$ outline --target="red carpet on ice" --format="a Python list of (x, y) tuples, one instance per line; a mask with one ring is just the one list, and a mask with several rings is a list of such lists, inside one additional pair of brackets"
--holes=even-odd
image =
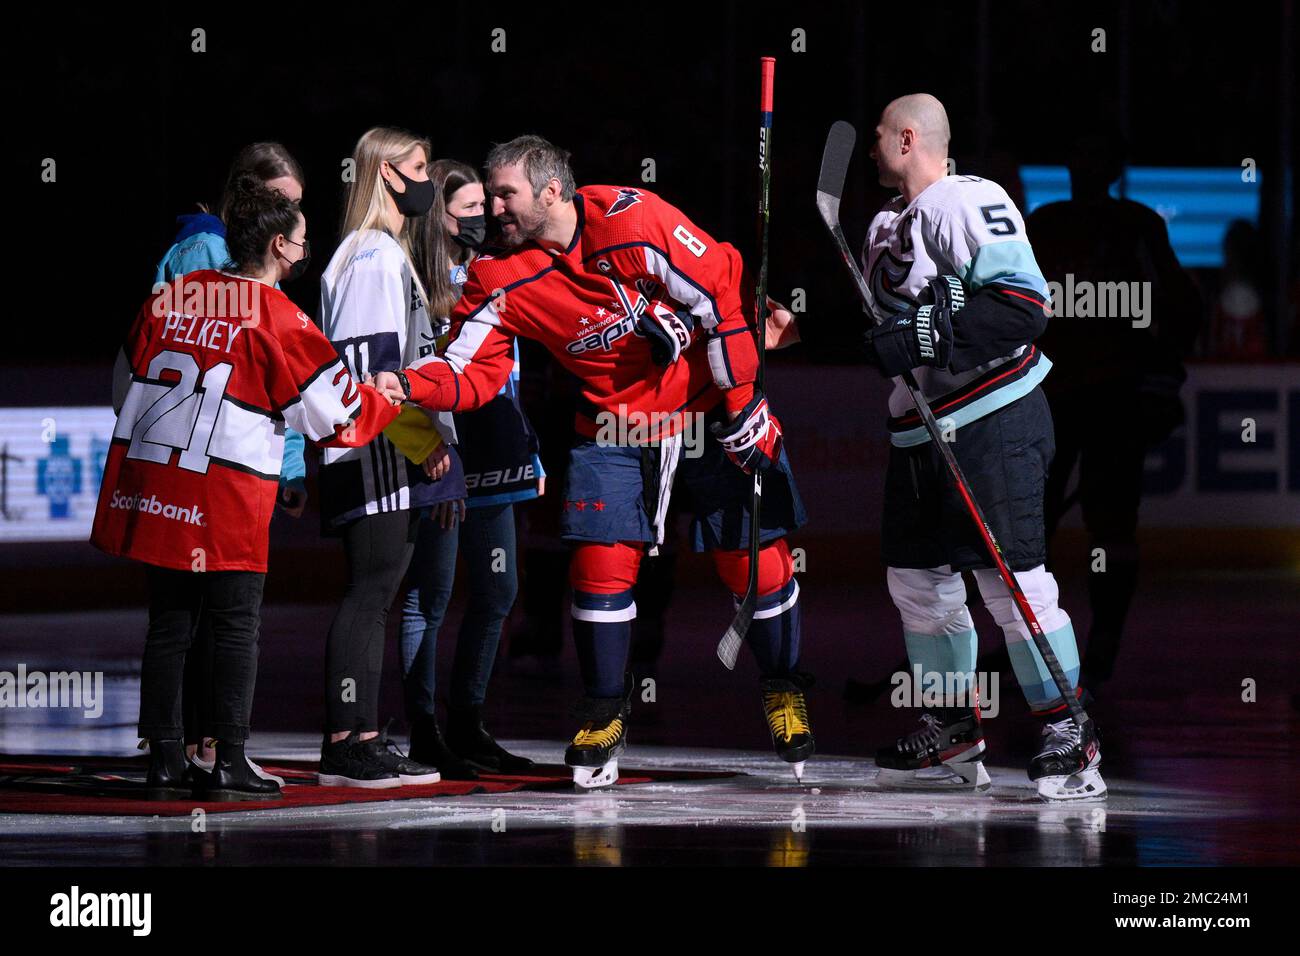
[[(101, 816), (184, 816), (199, 808), (212, 813), (238, 812), (384, 802), (477, 794), (495, 794), (526, 790), (566, 789), (572, 786), (571, 770), (563, 765), (538, 765), (530, 775), (485, 775), (476, 781), (453, 781), (380, 790), (318, 786), (315, 763), (303, 761), (265, 762), (264, 768), (286, 780), (281, 800), (236, 802), (147, 801), (142, 798), (148, 758), (55, 757), (34, 755), (30, 756), (0, 756), (0, 813), (61, 814)], [(727, 778), (738, 774), (728, 772), (620, 769), (619, 785)]]

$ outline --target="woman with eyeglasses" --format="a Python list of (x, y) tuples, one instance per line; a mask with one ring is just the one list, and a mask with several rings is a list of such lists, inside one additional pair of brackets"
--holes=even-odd
[[(199, 204), (199, 212), (177, 216), (178, 235), (157, 266), (154, 285), (169, 284), (194, 271), (223, 268), (230, 258), (226, 221), (236, 184), (250, 174), (267, 187), (300, 204), (303, 197), (305, 178), (298, 162), (283, 145), (273, 142), (256, 142), (241, 149), (229, 169), (222, 195), (213, 215), (205, 204)], [(212, 635), (207, 616), (201, 614), (193, 647), (186, 660), (183, 702), (186, 749), (196, 775), (211, 772), (215, 759), (214, 741), (210, 732)], [(301, 517), (306, 505), (304, 443), (302, 436), (286, 425), (277, 499), (278, 508), (295, 518)], [(258, 775), (283, 785), (283, 778), (267, 773), (250, 759), (250, 764)], [(297, 267), (300, 274), (307, 265), (306, 249)]]
[[(285, 421), (316, 444), (354, 445), (367, 442), (396, 417), (397, 410), (368, 384), (357, 384), (319, 329), (276, 285), (300, 272), (306, 249), (306, 221), (297, 204), (250, 175), (234, 182), (224, 209), (229, 255), (223, 269), (188, 272), (182, 282), (160, 288), (141, 308), (126, 338), (114, 390), (117, 419), (101, 485), (90, 541), (104, 552), (141, 561), (148, 569), (149, 623), (141, 671), (140, 735), (149, 742), (148, 799), (279, 800), (280, 784), (256, 774), (245, 755), (254, 693), (260, 609), (267, 565), (268, 531), (276, 495)], [(205, 731), (217, 739), (212, 772), (194, 776), (187, 766), (181, 708), (183, 674), (200, 614), (207, 617), (212, 635), (212, 709)]]

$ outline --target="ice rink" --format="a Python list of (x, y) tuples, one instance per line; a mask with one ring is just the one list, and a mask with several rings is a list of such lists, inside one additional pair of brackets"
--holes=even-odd
[[(1297, 756), (1293, 648), (1297, 598), (1290, 579), (1265, 576), (1248, 581), (1154, 580), (1135, 612), (1124, 668), (1092, 711), (1101, 729), (1108, 801), (1050, 805), (1038, 801), (1024, 771), (1037, 739), (1019, 691), (1005, 674), (998, 716), (985, 721), (993, 788), (985, 794), (886, 793), (875, 784), (874, 748), (914, 726), (915, 714), (891, 707), (886, 696), (865, 704), (843, 700), (844, 677), (880, 678), (901, 650), (884, 633), (864, 640), (859, 615), (887, 622), (877, 591), (808, 590), (807, 661), (819, 679), (809, 698), (819, 750), (798, 786), (789, 768), (768, 752), (752, 661), (726, 673), (711, 654), (726, 607), (710, 589), (682, 588), (669, 612), (667, 645), (654, 677), (656, 700), (635, 702), (623, 770), (682, 770), (740, 774), (681, 782), (650, 782), (585, 793), (563, 788), (329, 807), (207, 814), (205, 832), (193, 832), (190, 818), (0, 814), (0, 858), (7, 864), (75, 865), (243, 863), (369, 865), (625, 864), (1195, 866), (1297, 863)], [(94, 721), (65, 710), (6, 710), (0, 723), (0, 754), (137, 756), (138, 659), (145, 617), (141, 611), (13, 616), (0, 619), (6, 658), (36, 666), (68, 665), (69, 648), (94, 647), (82, 664), (105, 672), (104, 713)], [(265, 611), (251, 754), (265, 764), (318, 757), (319, 645), (331, 607), (272, 604)], [(544, 764), (561, 764), (564, 744), (576, 729), (566, 710), (578, 692), (572, 649), (567, 645), (556, 670), (539, 674), (502, 660), (490, 694), (489, 725), (511, 747)], [(400, 692), (387, 678), (383, 714), (400, 712)], [(1258, 700), (1242, 701), (1242, 678), (1259, 680)], [(986, 652), (998, 644), (977, 614)]]
[[(729, 771), (740, 775), (716, 780), (641, 783), (588, 792), (560, 790), (441, 797), (344, 806), (207, 814), (204, 832), (194, 833), (192, 817), (69, 816), (49, 814), (0, 814), (0, 851), (8, 864), (72, 865), (283, 864), (463, 864), (490, 865), (750, 864), (765, 865), (849, 864), (1086, 866), (1099, 864), (1184, 865), (1293, 862), (1295, 847), (1268, 837), (1274, 824), (1254, 807), (1187, 787), (1160, 786), (1111, 775), (1109, 800), (1047, 805), (1038, 799), (1022, 769), (989, 764), (994, 787), (984, 794), (890, 792), (876, 785), (874, 765), (861, 757), (821, 756), (810, 761), (799, 786), (786, 766), (768, 754), (720, 749), (632, 746), (620, 762), (624, 768)], [(264, 764), (316, 757), (315, 742), (300, 735), (262, 735), (256, 757)], [(554, 743), (512, 741), (509, 747), (542, 763), (558, 763), (562, 750)]]

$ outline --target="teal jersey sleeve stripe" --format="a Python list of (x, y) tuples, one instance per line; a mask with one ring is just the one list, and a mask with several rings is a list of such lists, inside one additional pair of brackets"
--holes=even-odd
[(990, 243), (977, 249), (975, 256), (960, 268), (960, 278), (973, 292), (993, 282), (1016, 286), (1029, 290), (1044, 298), (1048, 298), (1048, 288), (1031, 248), (1027, 243), (1014, 241)]
[(305, 447), (305, 441), (302, 435), (290, 428), (286, 427), (284, 448), (282, 458), (280, 484), (284, 486), (292, 486), (301, 487), (305, 481), (306, 471), (304, 455)]

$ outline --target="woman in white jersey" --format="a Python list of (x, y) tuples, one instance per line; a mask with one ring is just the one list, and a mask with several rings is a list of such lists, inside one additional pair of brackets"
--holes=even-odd
[[(322, 746), (321, 785), (379, 788), (438, 781), (437, 769), (404, 758), (379, 732), (378, 702), (386, 617), (409, 561), (421, 511), (466, 496), (462, 467), (450, 445), (455, 437), (450, 415), (437, 422), (429, 412), (407, 407), (383, 435), (362, 448), (326, 451), (321, 472), (321, 509), (325, 533), (342, 537), (347, 563), (347, 587), (327, 639), (326, 694), (326, 736)], [(360, 376), (403, 368), (433, 346), (434, 336), (429, 320), (426, 292), (411, 258), (407, 220), (429, 212), (435, 187), (428, 177), (428, 142), (402, 130), (374, 127), (360, 138), (353, 153), (354, 179), (348, 188), (339, 246), (322, 276), (320, 313), (323, 329), (348, 367)]]

